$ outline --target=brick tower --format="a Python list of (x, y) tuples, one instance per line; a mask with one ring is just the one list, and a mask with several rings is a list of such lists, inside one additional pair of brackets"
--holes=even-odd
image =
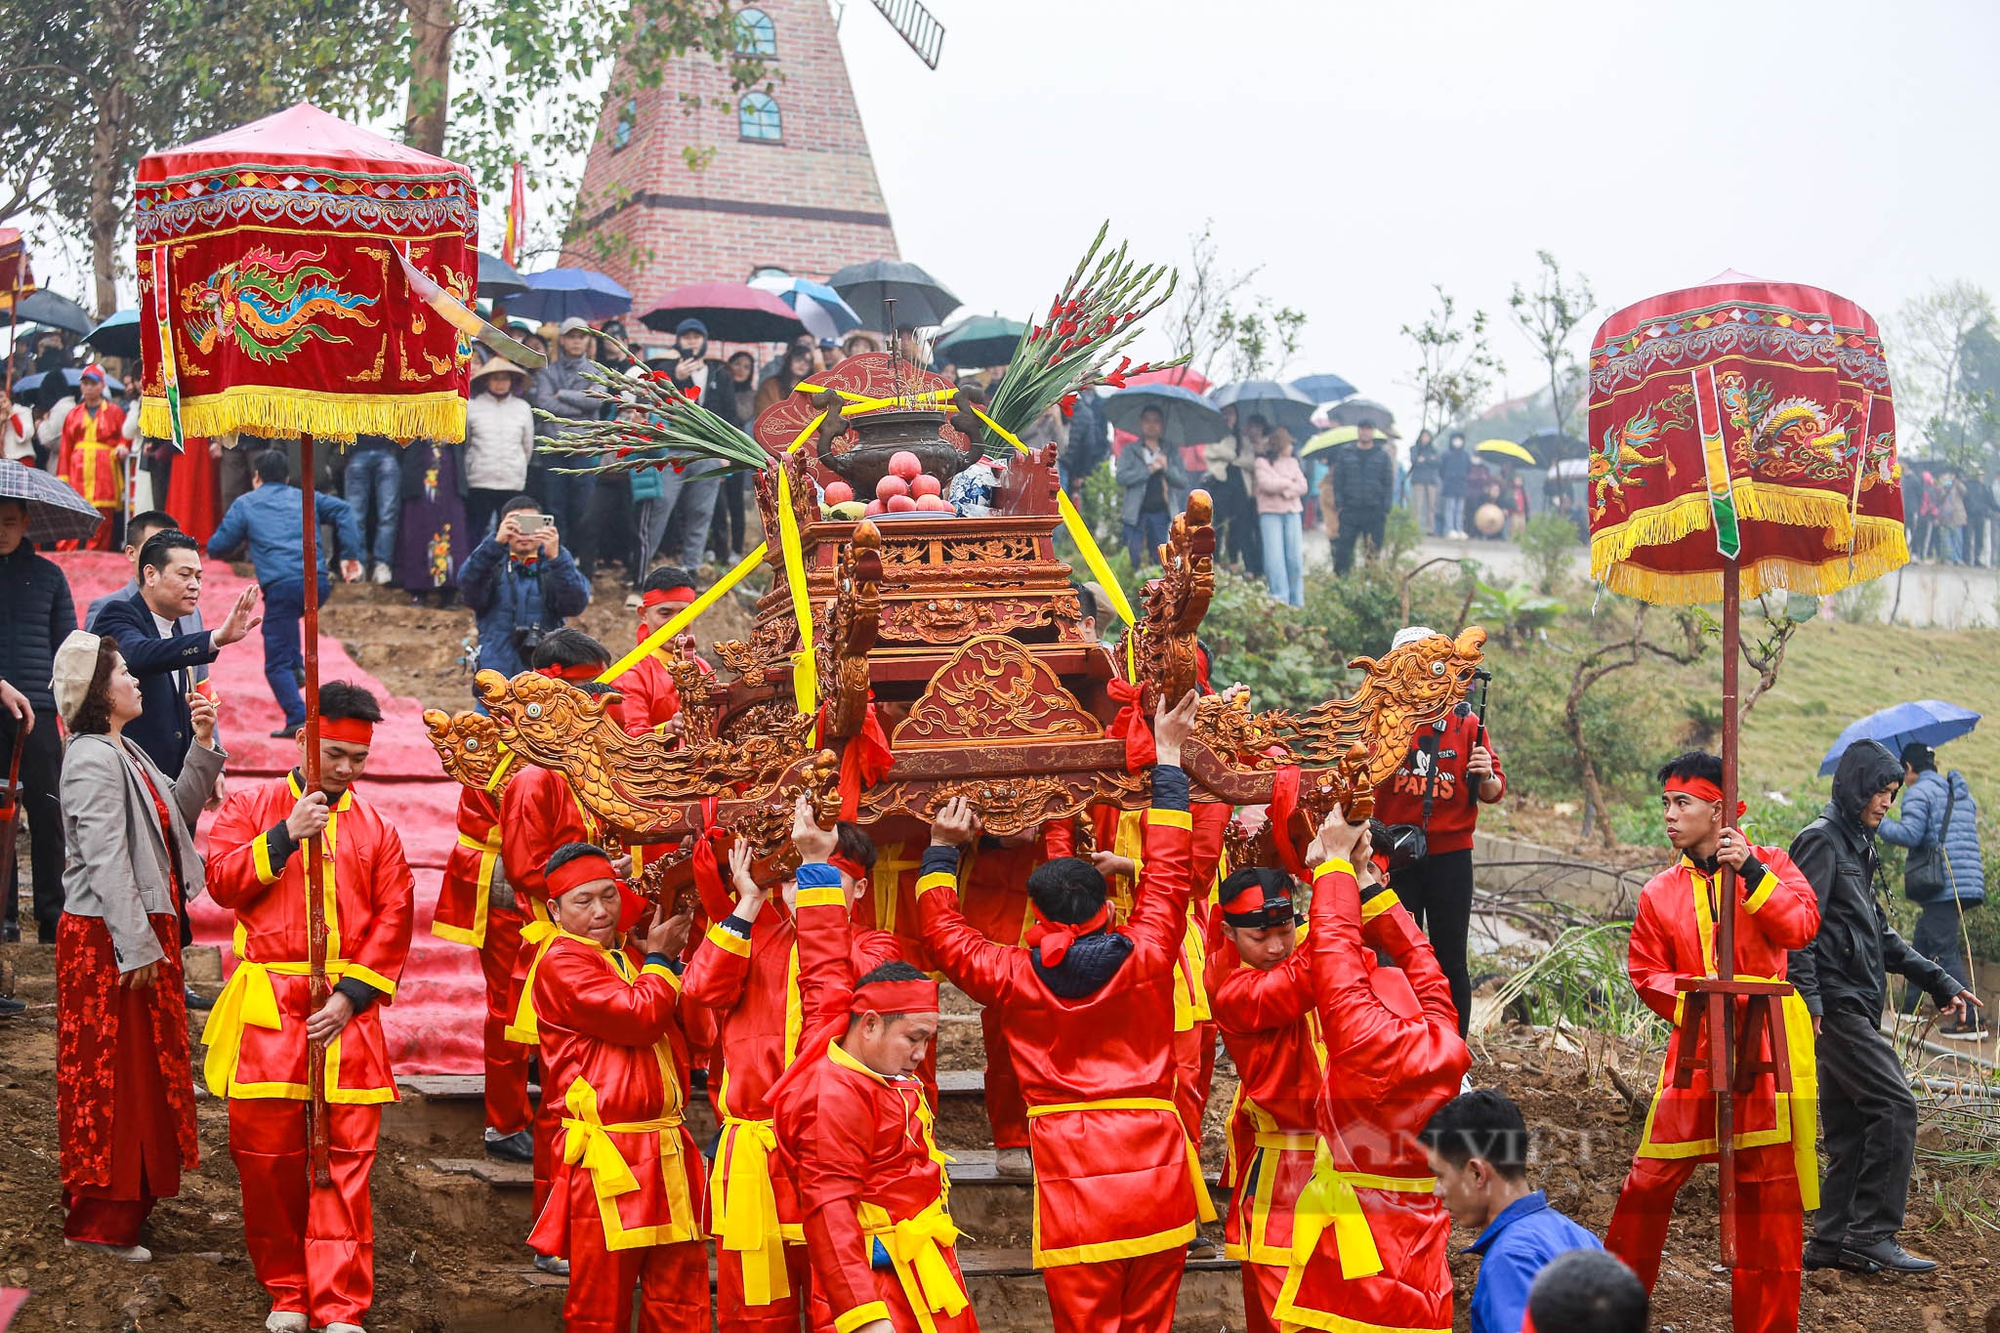
[[(633, 291), (635, 316), (653, 308), (666, 291), (697, 281), (745, 281), (763, 267), (821, 280), (844, 264), (900, 256), (827, 0), (755, 0), (741, 9), (743, 51), (761, 55), (776, 75), (773, 91), (731, 94), (726, 70), (704, 54), (673, 60), (658, 88), (612, 99), (588, 158), (582, 184), (583, 237), (571, 242), (563, 263), (601, 268)], [(713, 147), (713, 158), (697, 171), (687, 161), (689, 146)], [(703, 99), (692, 115), (683, 111), (683, 94)]]

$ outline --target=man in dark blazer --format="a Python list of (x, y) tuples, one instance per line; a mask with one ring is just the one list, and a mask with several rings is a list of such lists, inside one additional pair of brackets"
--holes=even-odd
[(222, 624), (211, 630), (182, 634), (176, 623), (198, 606), (202, 577), (199, 546), (183, 532), (168, 530), (150, 536), (139, 555), (139, 591), (107, 603), (96, 618), (95, 630), (116, 638), (127, 667), (141, 683), (143, 714), (125, 727), (125, 735), (137, 742), (165, 774), (178, 777), (192, 736), (191, 715), (187, 697), (194, 685), (194, 668), (214, 661), (222, 648), (241, 639), (262, 621), (254, 613), (259, 589), (255, 584), (245, 589)]

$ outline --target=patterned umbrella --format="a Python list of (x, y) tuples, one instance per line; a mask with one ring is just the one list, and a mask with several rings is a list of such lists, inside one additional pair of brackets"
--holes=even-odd
[(26, 537), (41, 547), (63, 541), (85, 541), (94, 535), (103, 517), (93, 505), (64, 480), (35, 468), (11, 461), (0, 461), (0, 498), (23, 501), (27, 510)]
[(862, 319), (832, 287), (803, 278), (774, 274), (752, 278), (749, 286), (774, 294), (796, 314), (808, 333), (822, 342), (832, 341), (862, 326)]
[(743, 283), (709, 282), (682, 287), (666, 294), (659, 305), (642, 316), (640, 321), (651, 330), (671, 334), (682, 320), (693, 318), (702, 321), (710, 338), (724, 342), (773, 342), (789, 340), (806, 328), (798, 312), (772, 292)]

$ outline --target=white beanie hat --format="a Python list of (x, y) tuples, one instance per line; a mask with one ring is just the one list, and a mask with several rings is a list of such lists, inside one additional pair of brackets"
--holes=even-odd
[(76, 629), (67, 636), (54, 654), (51, 686), (58, 712), (65, 722), (70, 722), (87, 697), (96, 671), (101, 635)]
[(1399, 630), (1392, 640), (1391, 651), (1433, 635), (1437, 632), (1426, 626), (1412, 625)]

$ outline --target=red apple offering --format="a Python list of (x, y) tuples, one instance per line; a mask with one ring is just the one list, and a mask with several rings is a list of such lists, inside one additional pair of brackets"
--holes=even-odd
[(923, 470), (922, 462), (914, 452), (903, 450), (893, 454), (888, 465), (890, 473), (906, 481), (912, 480), (921, 474)]
[(952, 505), (937, 494), (923, 494), (915, 498), (915, 506), (919, 511), (950, 513), (954, 512)]
[(829, 505), (844, 503), (854, 498), (853, 490), (850, 484), (842, 480), (833, 480), (825, 486), (823, 494), (825, 503)]
[(867, 502), (864, 511), (864, 517), (872, 517), (881, 515), (884, 511), (883, 501), (877, 499)]
[(929, 474), (921, 474), (910, 480), (910, 491), (915, 497), (936, 496), (941, 495), (942, 485), (938, 478)]
[(918, 502), (906, 494), (897, 494), (889, 498), (886, 502), (886, 507), (889, 513), (902, 513), (916, 511), (919, 507)]
[(885, 502), (894, 497), (907, 496), (910, 488), (907, 479), (892, 473), (881, 478), (876, 485), (875, 491), (877, 498)]

